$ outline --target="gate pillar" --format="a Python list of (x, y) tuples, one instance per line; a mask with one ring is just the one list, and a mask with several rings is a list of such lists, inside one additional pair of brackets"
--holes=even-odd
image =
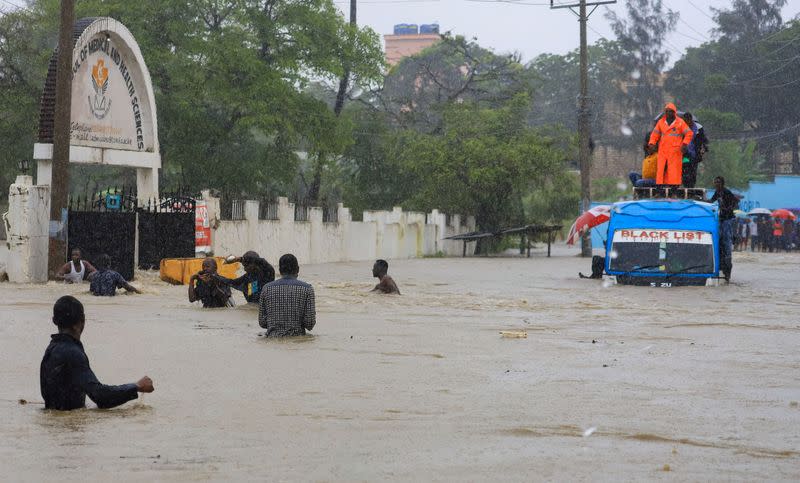
[(16, 283), (46, 283), (48, 276), (47, 269), (48, 255), (50, 204), (50, 191), (49, 186), (34, 186), (30, 176), (18, 176), (16, 182), (10, 186), (9, 195), (9, 211), (7, 220), (9, 252), (7, 267), (9, 281)]
[(158, 175), (158, 168), (137, 168), (137, 195), (139, 206), (142, 206), (147, 203), (147, 200), (159, 198)]

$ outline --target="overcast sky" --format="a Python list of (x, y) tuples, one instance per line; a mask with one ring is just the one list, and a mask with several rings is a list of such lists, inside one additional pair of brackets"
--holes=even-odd
[[(497, 53), (520, 52), (526, 62), (542, 53), (565, 53), (579, 46), (579, 28), (576, 16), (567, 9), (550, 10), (548, 0), (520, 0), (517, 4), (492, 1), (448, 0), (358, 0), (358, 24), (371, 26), (381, 36), (392, 33), (394, 23), (439, 23), (442, 32), (448, 31), (468, 37), (477, 37), (479, 45), (493, 49)], [(714, 24), (710, 7), (729, 7), (732, 0), (667, 0), (663, 3), (681, 14), (675, 31), (669, 36), (667, 48), (671, 51), (670, 63), (676, 61), (687, 47), (700, 44), (709, 39)], [(624, 16), (624, 0), (618, 0), (617, 4), (599, 7), (589, 20), (588, 41), (592, 43), (603, 36), (610, 39), (615, 38), (605, 15), (608, 10), (613, 10)], [(784, 21), (800, 15), (800, 0), (790, 0), (783, 10)], [(336, 4), (349, 16), (349, 0), (335, 0)], [(559, 0), (555, 3), (578, 3), (573, 0)]]

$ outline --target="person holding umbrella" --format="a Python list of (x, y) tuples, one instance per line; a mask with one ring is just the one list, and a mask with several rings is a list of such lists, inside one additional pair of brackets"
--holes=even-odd
[(749, 227), (750, 236), (751, 244), (751, 252), (756, 252), (760, 245), (759, 233), (759, 229), (757, 221), (755, 217), (747, 219)]
[(783, 239), (783, 231), (784, 233), (783, 225), (783, 221), (779, 218), (775, 218), (772, 225), (773, 233), (773, 246), (770, 251), (780, 252), (781, 246)]
[[(567, 239), (567, 245), (572, 245), (584, 235), (589, 230), (601, 224), (609, 221), (611, 212), (611, 205), (598, 205), (585, 212), (580, 216), (576, 220), (571, 227)], [(592, 276), (587, 276), (579, 272), (579, 278), (601, 279), (603, 273), (605, 262), (605, 257), (597, 256), (593, 256), (592, 261)]]
[(784, 247), (787, 252), (793, 250), (794, 230), (794, 222), (790, 219), (786, 219), (788, 220), (784, 220)]
[[(776, 249), (777, 250), (779, 246), (789, 252), (792, 248), (794, 233), (793, 221), (797, 218), (795, 214), (788, 210), (784, 209), (776, 209), (771, 214), (774, 220), (773, 228), (776, 239), (775, 241)], [(778, 224), (781, 224), (780, 228), (778, 228)], [(777, 232), (780, 232), (780, 236), (778, 236)]]

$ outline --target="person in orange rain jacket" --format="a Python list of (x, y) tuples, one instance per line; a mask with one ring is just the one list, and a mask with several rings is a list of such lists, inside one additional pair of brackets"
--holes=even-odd
[(677, 116), (677, 109), (673, 103), (668, 103), (665, 107), (664, 115), (656, 124), (650, 136), (649, 142), (650, 152), (656, 152), (656, 144), (658, 144), (657, 152), (658, 154), (656, 180), (656, 185), (669, 185), (680, 186), (682, 182), (682, 162), (684, 154), (688, 152), (688, 147), (693, 137), (693, 132), (683, 120)]

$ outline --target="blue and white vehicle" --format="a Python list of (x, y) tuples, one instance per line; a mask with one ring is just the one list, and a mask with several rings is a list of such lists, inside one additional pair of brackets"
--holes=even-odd
[(719, 227), (717, 206), (704, 202), (692, 200), (645, 199), (618, 203), (612, 206), (607, 235), (605, 273), (614, 277), (619, 284), (640, 285), (659, 287), (688, 286), (702, 286), (719, 277)]

